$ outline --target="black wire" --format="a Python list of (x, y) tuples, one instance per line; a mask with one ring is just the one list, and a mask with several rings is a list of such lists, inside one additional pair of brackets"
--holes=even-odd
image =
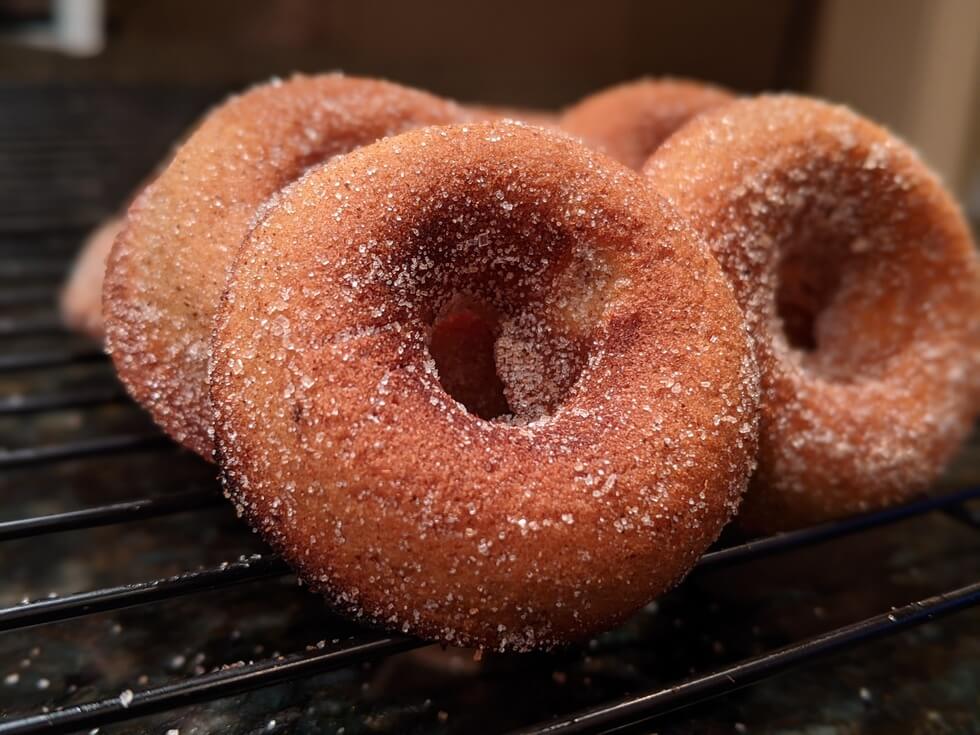
[(224, 502), (222, 497), (216, 490), (176, 493), (164, 496), (127, 501), (72, 511), (4, 522), (0, 522), (0, 541), (39, 536), (44, 534), (128, 522), (216, 506)]
[(127, 395), (120, 387), (111, 387), (51, 395), (27, 396), (16, 395), (0, 401), (0, 416), (24, 415), (51, 411), (70, 410), (113, 403), (119, 403), (127, 401)]
[(214, 568), (184, 573), (171, 577), (39, 600), (0, 609), (0, 632), (19, 629), (66, 620), (87, 615), (172, 599), (181, 596), (284, 575), (291, 571), (277, 556), (269, 555), (223, 564)]
[(0, 337), (29, 337), (63, 333), (67, 330), (57, 315), (47, 315), (47, 316), (19, 319), (0, 319)]
[(0, 355), (0, 373), (24, 370), (31, 370), (63, 367), (98, 362), (105, 362), (107, 358), (101, 350), (89, 348), (81, 349), (59, 349), (34, 353), (7, 355)]
[(11, 288), (0, 291), (0, 307), (15, 307), (45, 305), (55, 301), (56, 291), (50, 287), (23, 287), (19, 288)]
[(0, 470), (16, 467), (59, 461), (87, 458), (124, 452), (141, 451), (174, 447), (173, 443), (165, 436), (160, 434), (134, 434), (112, 436), (78, 440), (55, 445), (23, 448), (0, 451)]
[(747, 542), (728, 548), (710, 552), (701, 557), (697, 565), (697, 569), (708, 569), (797, 548), (861, 532), (868, 529), (897, 522), (932, 511), (954, 508), (966, 501), (980, 497), (980, 486), (973, 486), (948, 494), (930, 497), (868, 513), (848, 517), (823, 524)]

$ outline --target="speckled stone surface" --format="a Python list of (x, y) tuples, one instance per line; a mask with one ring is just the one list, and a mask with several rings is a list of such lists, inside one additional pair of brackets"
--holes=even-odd
[[(476, 662), (472, 651), (428, 647), (375, 663), (108, 727), (102, 733), (346, 733), (495, 733), (679, 680), (980, 578), (980, 534), (940, 512), (888, 527), (778, 556), (696, 575), (625, 625), (579, 647), (547, 655), (485, 655)], [(348, 634), (352, 626), (330, 615), (322, 602), (286, 578), (0, 635), (0, 719), (174, 682), (240, 660), (256, 660)], [(722, 698), (637, 727), (634, 732), (840, 735), (912, 733), (926, 735), (980, 732), (980, 610), (974, 609), (835, 656)], [(226, 506), (158, 519), (0, 543), (0, 604), (154, 578), (216, 564), (265, 550)], [(0, 470), (0, 521), (175, 491), (214, 487), (214, 469), (184, 451), (168, 447), (139, 453)], [(74, 411), (0, 417), (0, 450), (83, 438), (153, 430), (147, 418), (130, 403)], [(64, 263), (84, 233), (85, 217), (48, 229), (8, 216), (15, 206), (0, 204), (0, 274), (11, 262)], [(0, 375), (0, 399), (114, 384), (108, 363)], [(946, 489), (980, 483), (980, 443), (973, 441), (941, 483)], [(25, 338), (1, 337), (0, 356), (83, 343), (57, 333)], [(3, 309), (0, 320), (50, 316), (50, 304)], [(4, 277), (0, 288), (52, 288), (57, 280)], [(111, 206), (112, 191), (87, 199), (93, 217)], [(52, 103), (52, 120), (65, 113)]]

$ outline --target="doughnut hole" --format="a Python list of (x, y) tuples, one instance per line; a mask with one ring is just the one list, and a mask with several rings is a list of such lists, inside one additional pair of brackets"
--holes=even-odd
[(511, 413), (497, 369), (494, 352), (494, 345), (499, 334), (499, 321), (492, 309), (473, 298), (460, 295), (451, 299), (443, 307), (432, 326), (429, 334), (428, 347), (437, 369), (441, 385), (447, 393), (460, 403), (471, 413), (488, 421)]
[(877, 238), (867, 234), (873, 226), (856, 212), (825, 211), (813, 210), (783, 243), (775, 273), (774, 310), (780, 333), (798, 364), (814, 378), (836, 383), (850, 383), (883, 377), (893, 359), (911, 344), (917, 323), (923, 323), (922, 285), (908, 274), (927, 273), (935, 268), (921, 254), (921, 249), (904, 245), (882, 223), (878, 212), (860, 212), (875, 217), (882, 234)]
[(592, 334), (576, 336), (532, 312), (526, 312), (502, 323), (501, 333), (494, 346), (497, 371), (501, 378), (513, 418), (528, 421), (553, 415), (568, 396), (582, 372), (594, 345)]
[(783, 333), (790, 347), (803, 352), (812, 352), (819, 348), (816, 330), (817, 321), (831, 303), (840, 284), (841, 270), (838, 263), (812, 257), (812, 252), (799, 248), (789, 248), (783, 255), (778, 269), (776, 295), (776, 309), (782, 324)]
[(586, 363), (592, 342), (589, 338), (571, 335), (545, 319), (526, 311), (516, 316), (500, 316), (493, 307), (471, 295), (455, 294), (443, 305), (429, 329), (427, 345), (444, 390), (470, 413), (486, 420), (533, 420), (553, 413), (569, 393)]
[(423, 330), (427, 354), (434, 361), (441, 388), (476, 418), (505, 423), (525, 423), (553, 415), (569, 396), (594, 350), (619, 267), (606, 252), (571, 232), (527, 225), (525, 221), (503, 217), (496, 197), (490, 207), (469, 209), (472, 220), (462, 226), (435, 216), (416, 222), (407, 237), (417, 237), (423, 252), (416, 258), (390, 263), (384, 282), (388, 300), (405, 306), (401, 318)]

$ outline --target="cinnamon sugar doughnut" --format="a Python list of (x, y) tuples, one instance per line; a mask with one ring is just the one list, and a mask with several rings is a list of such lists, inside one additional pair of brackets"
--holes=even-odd
[(757, 532), (791, 528), (894, 503), (924, 489), (935, 478), (972, 426), (980, 396), (980, 268), (967, 226), (953, 200), (910, 148), (881, 128), (841, 107), (793, 96), (772, 96), (738, 102), (698, 118), (664, 144), (644, 167), (658, 189), (699, 226), (723, 266), (746, 313), (763, 377), (760, 465), (740, 514), (742, 525)]
[(206, 367), (209, 336), (228, 265), (262, 202), (313, 164), (386, 136), (415, 126), (459, 120), (463, 114), (457, 106), (427, 94), (385, 82), (334, 75), (301, 76), (260, 86), (233, 98), (210, 113), (176, 154), (172, 163), (134, 202), (108, 262), (104, 296), (108, 346), (124, 384), (173, 438), (207, 458), (211, 456), (210, 409), (207, 404)]
[(83, 244), (60, 295), (59, 304), (62, 320), (69, 328), (87, 335), (100, 343), (104, 335), (102, 312), (102, 287), (107, 258), (115, 238), (123, 227), (123, 217), (116, 216), (108, 218), (90, 233)]
[[(214, 334), (210, 380), (216, 439), (227, 492), (255, 529), (334, 604), (363, 620), (452, 643), (521, 650), (558, 645), (615, 623), (678, 581), (714, 539), (736, 506), (755, 455), (755, 371), (738, 307), (715, 261), (639, 176), (562, 135), (512, 122), (424, 128), (379, 142), (314, 170), (290, 187), (244, 242), (231, 275)], [(442, 368), (448, 365), (469, 392), (472, 410), (446, 392)], [(474, 375), (467, 379), (455, 341), (467, 343)], [(474, 402), (475, 383), (499, 394)], [(485, 380), (488, 360), (495, 364), (498, 381)]]
[(665, 78), (661, 79), (642, 79), (614, 86), (585, 98), (565, 112), (560, 119), (560, 127), (583, 139), (586, 143), (638, 171), (650, 155), (676, 130), (693, 117), (704, 111), (724, 105), (736, 99), (731, 93), (718, 87), (698, 82)]

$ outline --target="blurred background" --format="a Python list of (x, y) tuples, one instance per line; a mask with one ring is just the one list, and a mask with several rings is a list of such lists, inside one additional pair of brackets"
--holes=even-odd
[(640, 0), (562, 1), (497, 0), (492, 3), (416, 0), (412, 2), (333, 2), (326, 0), (172, 0), (165, 2), (113, 0), (0, 0), (0, 83), (122, 85), (196, 88), (217, 94), (273, 75), (339, 69), (350, 73), (381, 76), (462, 100), (556, 108), (604, 86), (643, 75), (677, 75), (715, 81), (746, 93), (778, 89), (802, 90), (850, 104), (914, 142), (977, 216), (980, 212), (980, 2), (976, 0), (690, 0), (684, 3)]

